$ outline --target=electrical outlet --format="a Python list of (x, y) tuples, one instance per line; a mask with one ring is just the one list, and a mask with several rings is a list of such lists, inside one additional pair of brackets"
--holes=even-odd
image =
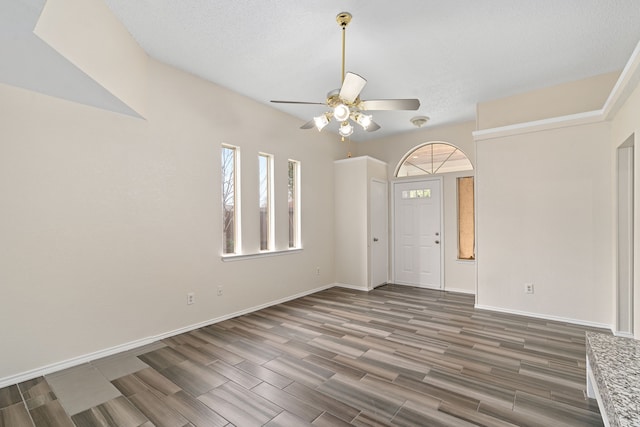
[(316, 275), (320, 275), (320, 267), (317, 267), (316, 270)]
[(219, 285), (217, 289), (217, 294), (218, 296), (222, 296), (223, 294), (223, 286), (221, 285)]
[(195, 303), (195, 293), (193, 292), (189, 292), (187, 295), (187, 305), (191, 305)]
[(533, 294), (534, 292), (534, 285), (531, 283), (526, 283), (525, 286), (525, 293), (528, 294)]

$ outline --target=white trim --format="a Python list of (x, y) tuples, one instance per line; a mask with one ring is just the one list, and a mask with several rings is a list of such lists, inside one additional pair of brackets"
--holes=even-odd
[(582, 326), (605, 329), (613, 331), (612, 325), (586, 321), (550, 315), (546, 315), (542, 314), (496, 307), (477, 304), (475, 304), (473, 308), (484, 310), (486, 310), (504, 313), (530, 317), (546, 320), (569, 323)]
[(604, 119), (603, 110), (595, 110), (593, 111), (585, 112), (533, 121), (520, 123), (494, 128), (485, 129), (472, 132), (475, 142), (479, 141), (496, 138), (554, 129), (592, 123), (596, 123)]
[[(274, 168), (274, 156), (271, 154), (263, 152), (258, 152), (258, 191), (259, 195), (258, 200), (258, 211), (260, 212), (261, 208), (260, 205), (261, 193), (260, 158), (266, 158), (266, 192), (266, 207), (268, 217), (267, 228), (267, 248), (264, 252), (273, 252), (273, 248), (275, 248), (275, 213)], [(260, 238), (260, 245), (261, 243), (261, 236)]]
[[(634, 252), (635, 238), (634, 234), (635, 200), (634, 188), (635, 162), (635, 133), (632, 133), (628, 138), (616, 148), (613, 160), (614, 166), (614, 184), (615, 188), (612, 193), (614, 210), (613, 247), (614, 258), (615, 316), (615, 336), (634, 338), (633, 332), (634, 328), (634, 275), (638, 273), (634, 272)], [(628, 314), (626, 319), (621, 319), (621, 312), (624, 312), (623, 308), (627, 308)], [(630, 322), (628, 327), (624, 327), (626, 322)]]
[(303, 248), (293, 248), (289, 249), (276, 251), (266, 251), (257, 253), (247, 254), (236, 254), (222, 255), (220, 259), (224, 262), (228, 262), (259, 258), (275, 256), (279, 256), (291, 254), (298, 253), (302, 252)]
[(619, 77), (604, 105), (602, 109), (603, 119), (608, 120), (612, 118), (611, 116), (615, 114), (628, 98), (635, 88), (635, 86), (640, 80), (640, 41), (636, 46)]
[(301, 162), (293, 159), (288, 159), (287, 164), (287, 171), (289, 164), (293, 164), (294, 168), (294, 177), (293, 181), (294, 189), (294, 207), (295, 221), (296, 221), (294, 229), (294, 247), (289, 247), (290, 250), (301, 249), (302, 247), (302, 228), (301, 205)]
[(371, 161), (376, 162), (382, 165), (387, 166), (387, 162), (377, 159), (367, 155), (363, 155), (363, 156), (350, 157), (350, 158), (335, 160), (334, 163), (342, 163), (360, 160), (365, 159), (367, 159)]
[(333, 284), (337, 287), (361, 291), (368, 292), (372, 290), (367, 287), (352, 285), (350, 284), (338, 283)]
[[(446, 174), (459, 173), (463, 173), (476, 170), (473, 163), (465, 151), (458, 145), (448, 141), (442, 140), (432, 140), (419, 144), (413, 147), (407, 152), (403, 155), (401, 159), (397, 164), (395, 168), (393, 173), (393, 177), (399, 179), (409, 178), (413, 178), (421, 176), (434, 176)], [(403, 177), (399, 177), (397, 176), (402, 166), (413, 153), (418, 150), (426, 146), (433, 144), (437, 144), (448, 145), (452, 147), (463, 153), (473, 168), (470, 169), (450, 172), (438, 173), (415, 175)]]
[(428, 285), (418, 285), (409, 283), (397, 282), (393, 282), (393, 285), (396, 285), (410, 287), (421, 289), (439, 291), (445, 291), (445, 289), (444, 288), (436, 287)]
[(92, 361), (147, 345), (157, 341), (204, 327), (226, 320), (257, 311), (271, 306), (280, 304), (337, 286), (333, 283), (328, 285), (323, 286), (249, 308), (183, 327), (156, 335), (140, 339), (73, 358), (51, 364), (0, 379), (0, 388), (20, 383), (41, 376), (46, 375)]
[(479, 130), (472, 132), (473, 137), (476, 142), (482, 140), (527, 133), (598, 122), (611, 119), (627, 99), (640, 81), (640, 41), (636, 46), (602, 108), (597, 110), (562, 116), (492, 128)]
[(386, 199), (386, 225), (387, 255), (387, 265), (385, 283), (389, 283), (390, 274), (389, 267), (390, 253), (391, 247), (390, 249), (389, 216), (389, 209), (390, 211), (389, 202), (390, 184), (388, 181), (375, 178), (370, 179), (368, 191), (368, 211), (369, 219), (367, 241), (368, 274), (367, 284), (370, 290), (382, 284), (373, 285), (372, 281), (373, 277), (372, 246), (373, 233), (371, 216), (373, 211), (371, 204), (372, 204), (372, 188), (374, 183), (385, 185)]
[(635, 339), (635, 337), (633, 333), (625, 332), (621, 332), (617, 331), (613, 333), (614, 336), (619, 337), (626, 338)]
[[(242, 246), (241, 208), (241, 180), (238, 178), (241, 176), (240, 163), (240, 147), (235, 145), (227, 144), (223, 142), (220, 148), (225, 148), (233, 151), (233, 159), (234, 175), (233, 179), (234, 193), (234, 250), (240, 250)], [(221, 245), (221, 250), (224, 251), (224, 231), (221, 227), (222, 234), (220, 243)], [(225, 196), (221, 194), (221, 203), (224, 205), (222, 198)], [(224, 217), (224, 206), (222, 206), (222, 213)], [(222, 192), (223, 183), (221, 182), (220, 188)], [(234, 254), (225, 254), (225, 256), (230, 256)], [(222, 227), (224, 220), (219, 224)]]
[(465, 289), (450, 287), (446, 287), (442, 289), (440, 289), (446, 292), (460, 293), (464, 294), (475, 295), (475, 291), (473, 290)]

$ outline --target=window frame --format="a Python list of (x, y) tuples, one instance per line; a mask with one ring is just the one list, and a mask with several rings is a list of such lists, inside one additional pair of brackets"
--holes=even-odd
[[(259, 252), (269, 252), (274, 250), (275, 221), (273, 197), (274, 192), (273, 190), (274, 174), (273, 167), (274, 159), (273, 155), (259, 151), (258, 156), (258, 200), (259, 222)], [(265, 176), (263, 177), (262, 162), (263, 158), (266, 166)], [(265, 209), (266, 222), (262, 218), (262, 209)], [(262, 206), (264, 196), (265, 207)], [(266, 180), (263, 184), (263, 178)], [(266, 229), (262, 228), (266, 226)]]
[[(395, 178), (404, 178), (453, 173), (458, 173), (475, 170), (471, 161), (464, 151), (455, 145), (444, 141), (431, 141), (419, 145), (415, 147), (405, 155), (396, 167), (394, 174)], [(429, 157), (429, 164), (430, 168), (425, 169), (412, 163), (420, 158)], [(446, 166), (449, 161), (461, 161), (466, 164), (463, 166), (451, 168)], [(439, 152), (436, 159), (434, 150)], [(414, 168), (414, 172), (411, 172), (411, 168)]]
[[(221, 181), (222, 227), (222, 256), (231, 256), (239, 254), (241, 246), (240, 201), (240, 173), (240, 147), (222, 143), (221, 148), (221, 160), (220, 164), (221, 170)], [(233, 247), (231, 251), (227, 251), (228, 247), (226, 236), (228, 235), (226, 221), (226, 210), (227, 202), (225, 184), (227, 181), (224, 176), (226, 167), (229, 167), (225, 162), (225, 149), (232, 152), (231, 158), (232, 178), (230, 181), (233, 187), (233, 210), (232, 219), (233, 229), (232, 233), (233, 241)]]
[[(457, 237), (457, 252), (456, 257), (458, 261), (475, 261), (476, 257), (475, 236), (475, 176), (462, 176), (456, 177), (456, 215)], [(470, 200), (466, 200), (464, 208), (461, 202), (461, 182), (464, 180), (470, 180), (471, 190), (466, 192)], [(463, 235), (462, 230), (465, 228), (471, 228), (465, 234), (471, 241), (464, 244), (462, 242)], [(472, 253), (470, 256), (463, 256), (463, 250), (469, 250), (468, 245)], [(463, 219), (461, 216), (463, 210), (470, 213), (465, 214), (471, 216)], [(471, 226), (465, 225), (467, 221), (471, 222)], [(465, 224), (462, 223), (464, 219)]]
[[(289, 250), (301, 248), (301, 196), (300, 185), (301, 181), (300, 176), (301, 166), (301, 162), (293, 159), (288, 159), (287, 166), (287, 180), (288, 184), (287, 193), (287, 213), (289, 226), (288, 246)], [(293, 170), (293, 176), (290, 175)]]

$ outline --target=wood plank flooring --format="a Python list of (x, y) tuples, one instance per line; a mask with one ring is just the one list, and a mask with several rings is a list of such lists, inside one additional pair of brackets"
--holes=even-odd
[(0, 390), (0, 427), (84, 426), (321, 426), (603, 426), (596, 402), (585, 396), (585, 328), (569, 324), (473, 309), (474, 296), (393, 285), (386, 285), (368, 293), (335, 288), (167, 339), (162, 347), (138, 356), (147, 367), (110, 381), (123, 395), (68, 417), (43, 378)]

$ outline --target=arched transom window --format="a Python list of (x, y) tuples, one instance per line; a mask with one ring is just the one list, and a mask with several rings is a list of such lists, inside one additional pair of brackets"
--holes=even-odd
[[(407, 154), (397, 170), (396, 177), (411, 177), (455, 172), (472, 171), (473, 167), (470, 161), (464, 153), (455, 146), (441, 142), (432, 142), (421, 145)], [(456, 176), (456, 199), (458, 259), (463, 260), (475, 260), (475, 222), (474, 181), (473, 172), (465, 176)]]
[(465, 154), (455, 146), (449, 144), (437, 142), (438, 143), (428, 143), (417, 148), (408, 155), (398, 170), (396, 177), (402, 177), (435, 174), (473, 170), (473, 166)]

